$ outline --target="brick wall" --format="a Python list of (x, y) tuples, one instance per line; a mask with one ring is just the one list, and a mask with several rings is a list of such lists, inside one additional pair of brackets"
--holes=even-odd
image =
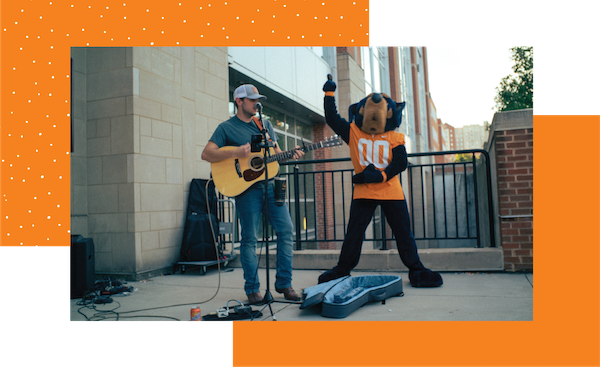
[[(327, 175), (323, 178), (323, 174), (315, 174), (315, 196), (317, 227), (317, 239), (321, 240), (326, 239), (334, 239), (334, 206), (329, 204), (333, 202), (333, 184), (331, 175)], [(328, 125), (324, 124), (316, 124), (313, 128), (314, 141), (319, 142), (334, 135), (334, 133)], [(314, 151), (314, 159), (330, 159), (332, 155), (331, 149), (318, 149)], [(335, 242), (318, 242), (318, 249), (335, 249)], [(315, 171), (328, 170), (332, 169), (331, 163), (315, 164)]]
[(500, 219), (501, 242), (504, 252), (504, 268), (508, 271), (526, 271), (533, 270), (533, 128), (528, 128), (502, 131), (495, 131), (495, 142), (497, 169), (498, 201), (498, 211)]

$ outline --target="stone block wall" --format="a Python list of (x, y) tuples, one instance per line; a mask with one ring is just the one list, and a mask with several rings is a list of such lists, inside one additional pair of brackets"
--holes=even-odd
[(74, 71), (74, 145), (85, 147), (74, 151), (72, 169), (75, 179), (72, 183), (72, 234), (81, 234), (94, 240), (96, 256), (96, 272), (102, 274), (120, 274), (134, 278), (146, 273), (169, 267), (178, 260), (183, 230), (189, 185), (193, 178), (209, 178), (210, 165), (199, 158), (217, 124), (228, 118), (228, 69), (226, 48), (139, 47), (135, 48), (95, 48), (73, 49)]

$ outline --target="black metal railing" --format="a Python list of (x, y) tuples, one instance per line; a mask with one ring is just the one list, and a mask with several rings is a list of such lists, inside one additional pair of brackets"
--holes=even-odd
[[(409, 166), (400, 176), (411, 219), (411, 228), (419, 248), (478, 247), (495, 247), (492, 200), (490, 161), (489, 154), (484, 150), (461, 150), (408, 154)], [(296, 231), (295, 250), (339, 248), (345, 237), (352, 196), (352, 176), (354, 172), (349, 158), (319, 160), (304, 160), (281, 163), (280, 176), (288, 179), (287, 203)], [(395, 239), (382, 211), (378, 207), (364, 239), (365, 244), (369, 243), (375, 249), (387, 250), (391, 248)], [(454, 156), (458, 154), (468, 159), (459, 162), (442, 159), (437, 164), (434, 157)], [(276, 237), (269, 226), (270, 241)], [(240, 238), (238, 228), (235, 238)], [(258, 235), (262, 239), (262, 229)]]
[[(411, 165), (407, 168), (410, 184), (413, 185), (415, 172), (418, 171), (422, 183), (419, 189), (415, 190), (411, 187), (409, 191), (410, 198), (412, 230), (416, 240), (428, 240), (437, 241), (437, 247), (495, 247), (490, 159), (487, 150), (461, 150), (410, 154), (408, 158), (445, 156), (449, 155), (453, 156), (462, 155), (465, 160), (457, 162), (427, 163)], [(424, 190), (425, 186), (430, 188), (431, 196), (425, 195)], [(431, 177), (430, 187), (425, 181), (428, 172)], [(415, 212), (419, 212), (422, 216), (420, 221), (415, 218)], [(436, 196), (436, 190), (441, 186), (442, 193)], [(449, 245), (448, 241), (458, 242), (458, 245)], [(419, 221), (423, 224), (421, 228), (417, 228)], [(425, 204), (426, 199), (430, 200), (429, 206)], [(447, 182), (447, 176), (450, 176), (450, 182)], [(420, 198), (420, 207), (416, 207)], [(436, 185), (436, 178), (441, 181)]]

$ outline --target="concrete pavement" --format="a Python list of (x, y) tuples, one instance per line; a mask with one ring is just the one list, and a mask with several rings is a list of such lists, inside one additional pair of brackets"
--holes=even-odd
[[(353, 271), (352, 276), (371, 274), (398, 275), (402, 277), (404, 296), (388, 298), (385, 303), (379, 302), (368, 303), (343, 319), (321, 317), (319, 307), (299, 310), (300, 303), (272, 303), (271, 308), (276, 319), (283, 321), (474, 321), (533, 321), (533, 273), (475, 272), (442, 272), (444, 283), (440, 288), (414, 288), (410, 286), (407, 272), (369, 272)], [(140, 281), (130, 281), (125, 285), (134, 287), (137, 291), (127, 296), (112, 296), (113, 302), (108, 304), (78, 305), (81, 299), (70, 299), (71, 321), (100, 320), (141, 320), (149, 321), (190, 320), (190, 309), (194, 306), (200, 306), (202, 316), (224, 307), (229, 303), (230, 308), (246, 302), (242, 269), (233, 267), (217, 270), (217, 266), (211, 266), (205, 275), (200, 275), (199, 268), (188, 268), (185, 273), (159, 276)], [(300, 294), (303, 289), (317, 284), (317, 278), (322, 272), (318, 270), (293, 270), (293, 287)], [(252, 306), (253, 310), (262, 310), (262, 316), (252, 321), (273, 321), (270, 310), (264, 306)], [(275, 300), (284, 301), (283, 296), (274, 291), (275, 270), (270, 270), (271, 293)], [(266, 269), (259, 269), (263, 295), (266, 288)]]

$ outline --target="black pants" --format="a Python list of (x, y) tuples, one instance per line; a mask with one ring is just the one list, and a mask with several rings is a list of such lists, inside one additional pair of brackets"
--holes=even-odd
[(402, 200), (387, 201), (363, 199), (357, 199), (352, 201), (347, 233), (342, 248), (336, 271), (341, 274), (349, 274), (352, 269), (358, 264), (360, 258), (364, 235), (366, 229), (370, 222), (374, 212), (378, 205), (381, 205), (382, 209), (387, 221), (391, 228), (395, 237), (400, 257), (405, 266), (411, 271), (425, 269), (418, 256), (416, 243), (410, 228), (410, 220), (408, 211), (406, 201)]

